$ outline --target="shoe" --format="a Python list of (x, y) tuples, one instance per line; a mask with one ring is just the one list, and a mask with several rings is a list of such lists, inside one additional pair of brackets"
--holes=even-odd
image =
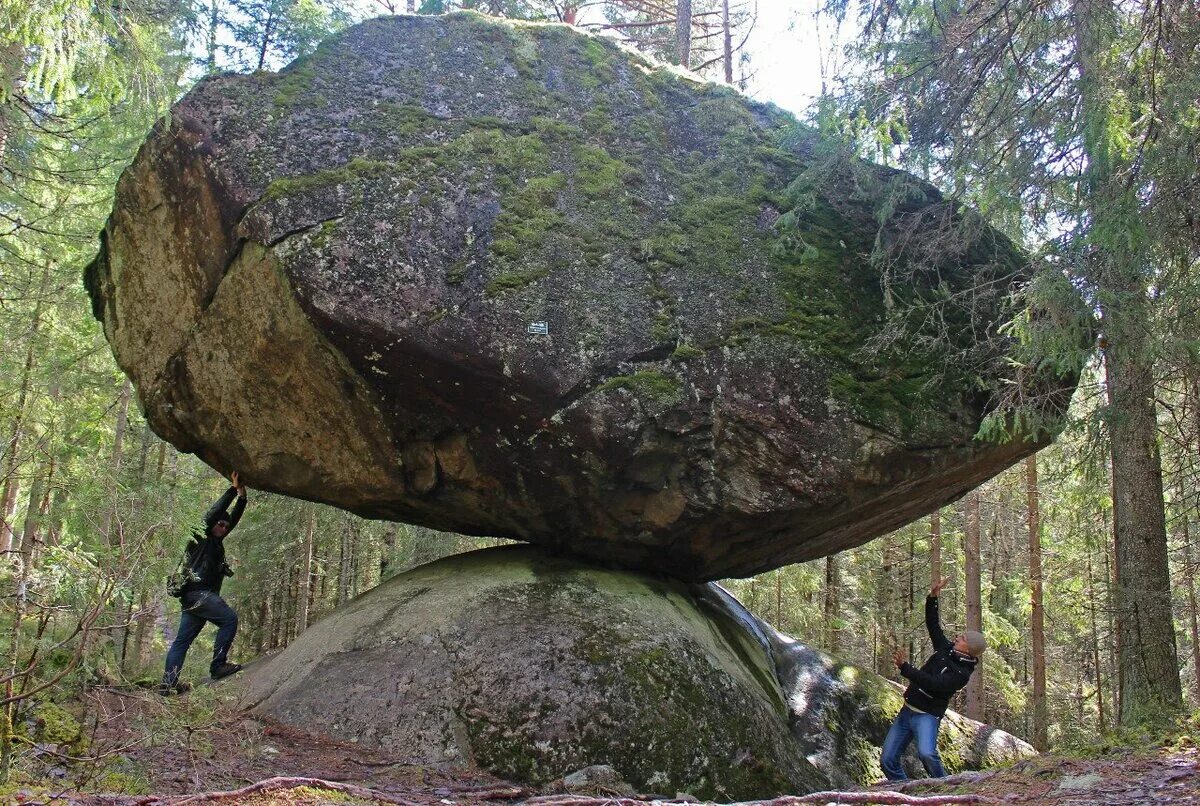
[(218, 680), (232, 675), (238, 672), (243, 668), (241, 664), (229, 663), (225, 663), (215, 669), (211, 670), (210, 673), (213, 680)]

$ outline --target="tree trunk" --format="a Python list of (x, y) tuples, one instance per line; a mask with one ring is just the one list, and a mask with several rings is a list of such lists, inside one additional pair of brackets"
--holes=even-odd
[(897, 647), (894, 625), (896, 620), (892, 605), (894, 598), (891, 594), (893, 582), (893, 564), (892, 535), (887, 535), (882, 542), (882, 560), (878, 583), (876, 623), (880, 625), (876, 656), (876, 673), (895, 679), (895, 667), (891, 660), (891, 651)]
[(825, 639), (825, 649), (831, 653), (836, 653), (839, 645), (838, 600), (839, 575), (836, 555), (830, 554), (825, 559), (825, 577), (824, 618), (826, 634)]
[(727, 84), (733, 84), (733, 60), (732, 31), (730, 17), (729, 0), (722, 0), (723, 57), (724, 79)]
[(111, 546), (124, 546), (123, 529), (117, 528), (118, 534), (114, 535), (113, 527), (117, 505), (119, 479), (123, 461), (123, 448), (128, 419), (128, 410), (132, 394), (131, 382), (126, 377), (118, 398), (117, 407), (117, 416), (109, 471), (110, 475), (105, 513), (101, 532)]
[(1120, 721), (1127, 726), (1147, 719), (1159, 722), (1182, 709), (1182, 699), (1172, 615), (1161, 466), (1158, 444), (1151, 340), (1145, 263), (1149, 260), (1138, 243), (1138, 201), (1123, 179), (1128, 157), (1109, 123), (1112, 76), (1123, 67), (1112, 63), (1112, 42), (1116, 41), (1111, 0), (1076, 0), (1073, 11), (1083, 133), (1084, 184), (1091, 239), (1088, 268), (1096, 285), (1103, 319), (1104, 355), (1110, 406), (1108, 425), (1113, 477), (1117, 583), (1115, 592), (1121, 685)]
[(942, 579), (942, 561), (941, 557), (942, 543), (940, 511), (935, 511), (930, 516), (930, 550), (929, 554), (930, 572), (930, 589)]
[(1045, 655), (1040, 512), (1036, 454), (1026, 458), (1027, 519), (1029, 538), (1029, 561), (1031, 592), (1031, 642), (1033, 681), (1032, 690), (1033, 722), (1032, 743), (1037, 750), (1044, 751), (1048, 748), (1048, 715), (1046, 697), (1046, 662)]
[[(966, 629), (982, 631), (981, 565), (980, 558), (981, 529), (980, 518), (980, 498), (977, 490), (973, 490), (966, 498), (966, 525), (964, 543)], [(966, 688), (964, 714), (971, 719), (984, 722), (983, 683), (982, 668), (977, 668), (970, 677)]]
[(676, 0), (676, 19), (675, 23), (676, 37), (676, 57), (679, 64), (686, 68), (690, 66), (692, 7), (692, 0)]
[(312, 504), (306, 505), (307, 517), (304, 551), (301, 562), (301, 571), (298, 613), (296, 627), (297, 636), (306, 629), (309, 623), (310, 594), (312, 587), (313, 555), (313, 546), (315, 533), (316, 507)]
[(1102, 735), (1106, 730), (1106, 725), (1104, 687), (1104, 677), (1102, 673), (1098, 626), (1096, 613), (1098, 605), (1095, 590), (1091, 550), (1090, 546), (1088, 550), (1086, 569), (1089, 598), (1089, 605), (1092, 655), (1095, 688), (1097, 696), (1098, 720), (1098, 730)]
[(15, 510), (18, 486), (15, 474), (19, 465), (19, 453), (33, 371), (36, 361), (37, 339), (40, 329), (44, 303), (48, 288), (51, 268), (49, 263), (43, 265), (26, 344), (26, 351), (15, 409), (11, 434), (5, 449), (3, 487), (0, 493), (0, 554), (12, 549), (12, 517)]
[(219, 0), (210, 0), (207, 40), (205, 72), (210, 75), (215, 74), (218, 70), (216, 58), (218, 45), (220, 18)]
[(1190, 529), (1189, 522), (1185, 514), (1182, 519), (1182, 524), (1185, 556), (1184, 565), (1188, 596), (1191, 646), (1195, 686), (1194, 695), (1194, 701), (1200, 704), (1200, 616), (1198, 612), (1195, 585), (1195, 552), (1190, 539)]

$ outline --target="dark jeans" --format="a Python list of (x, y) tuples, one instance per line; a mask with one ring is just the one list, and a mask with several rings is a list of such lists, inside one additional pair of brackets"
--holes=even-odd
[(237, 631), (238, 619), (236, 612), (214, 591), (197, 591), (185, 593), (181, 600), (183, 610), (177, 635), (166, 656), (166, 668), (163, 681), (166, 685), (176, 685), (188, 649), (207, 621), (215, 624), (218, 629), (214, 645), (214, 652), (210, 669), (211, 673), (227, 662), (227, 656)]
[(931, 714), (917, 712), (903, 706), (895, 719), (882, 746), (881, 765), (885, 776), (892, 781), (903, 780), (907, 778), (901, 763), (902, 754), (912, 740), (916, 739), (918, 756), (930, 777), (942, 777), (946, 775), (937, 748), (937, 739), (941, 718)]

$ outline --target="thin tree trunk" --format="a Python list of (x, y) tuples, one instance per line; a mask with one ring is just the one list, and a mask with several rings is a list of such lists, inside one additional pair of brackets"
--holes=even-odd
[(934, 511), (930, 516), (930, 589), (942, 579), (942, 541), (940, 511)]
[(907, 590), (903, 620), (908, 638), (907, 645), (907, 654), (910, 658), (915, 656), (917, 651), (915, 633), (910, 627), (913, 623), (913, 617), (914, 601), (916, 593), (915, 571), (916, 535), (915, 529), (908, 528), (908, 560), (906, 572)]
[(1106, 730), (1106, 725), (1104, 687), (1104, 677), (1102, 673), (1098, 626), (1096, 613), (1098, 605), (1094, 584), (1094, 578), (1091, 551), (1089, 546), (1086, 560), (1087, 584), (1088, 588), (1092, 655), (1095, 687), (1097, 696), (1098, 718), (1098, 730), (1102, 735)]
[(210, 75), (216, 73), (218, 69), (216, 57), (217, 52), (220, 20), (219, 0), (210, 0), (207, 40), (205, 72)]
[(775, 570), (775, 625), (782, 630), (782, 591), (783, 587), (782, 582), (782, 568)]
[(730, 18), (729, 0), (722, 0), (723, 57), (724, 76), (726, 84), (733, 84), (733, 61), (732, 30)]
[[(154, 616), (151, 607), (151, 603), (148, 592), (144, 588), (139, 597), (136, 618), (136, 627), (133, 638), (132, 665), (134, 670), (140, 670), (146, 661), (148, 639)], [(129, 671), (129, 664), (126, 664), (126, 671)]]
[(16, 478), (22, 434), (34, 367), (36, 363), (37, 338), (40, 330), (44, 303), (47, 293), (51, 268), (49, 263), (43, 265), (27, 339), (25, 360), (23, 364), (11, 435), (6, 445), (3, 484), (3, 488), (0, 492), (0, 553), (11, 551), (13, 538), (12, 519), (16, 502), (18, 486)]
[(1032, 689), (1033, 721), (1032, 743), (1037, 750), (1044, 751), (1048, 748), (1048, 717), (1046, 697), (1046, 663), (1045, 654), (1040, 510), (1036, 454), (1026, 458), (1026, 480), (1027, 518), (1029, 538), (1029, 561), (1031, 592), (1031, 641), (1033, 681)]
[(255, 638), (255, 654), (260, 656), (263, 652), (267, 637), (268, 629), (268, 622), (270, 614), (269, 596), (263, 596), (260, 602), (258, 613), (258, 629)]
[(676, 0), (676, 19), (675, 23), (676, 33), (676, 57), (680, 65), (686, 68), (690, 66), (692, 10), (692, 0)]
[(297, 617), (296, 630), (297, 635), (303, 632), (309, 624), (310, 600), (312, 585), (313, 559), (316, 513), (316, 506), (309, 503), (306, 507), (307, 513), (307, 520), (303, 558), (301, 562), (301, 571), (299, 601), (299, 612)]
[(1182, 523), (1185, 557), (1184, 568), (1188, 594), (1190, 632), (1193, 668), (1195, 685), (1194, 696), (1194, 701), (1200, 704), (1200, 616), (1198, 612), (1195, 585), (1195, 552), (1190, 539), (1190, 528), (1188, 519), (1185, 513), (1182, 519)]
[(880, 639), (877, 643), (876, 662), (876, 673), (895, 678), (895, 668), (891, 661), (891, 650), (898, 647), (894, 630), (895, 614), (892, 609), (893, 561), (892, 536), (888, 535), (883, 539), (881, 568), (878, 582), (876, 623), (880, 626)]
[[(1104, 541), (1102, 556), (1104, 560), (1104, 566), (1106, 585), (1106, 611), (1109, 623), (1109, 634), (1114, 638), (1108, 642), (1109, 666), (1110, 670), (1115, 670), (1114, 689), (1111, 700), (1114, 704), (1114, 711), (1117, 716), (1114, 721), (1118, 721), (1121, 708), (1121, 692), (1124, 688), (1121, 684), (1121, 669), (1119, 661), (1121, 636), (1116, 624), (1117, 618), (1115, 600), (1115, 590), (1117, 583), (1118, 571), (1115, 559), (1115, 541), (1110, 542), (1109, 538), (1113, 533), (1109, 523), (1106, 510), (1102, 510), (1103, 529), (1102, 533)], [(1111, 499), (1115, 509), (1116, 503), (1115, 497)]]
[(825, 579), (824, 618), (826, 633), (825, 643), (827, 651), (834, 653), (838, 652), (839, 644), (838, 599), (839, 575), (836, 555), (830, 554), (825, 559)]
[(124, 442), (128, 419), (128, 409), (132, 394), (131, 381), (126, 377), (118, 398), (116, 423), (109, 472), (108, 495), (102, 528), (102, 532), (111, 546), (124, 546), (124, 534), (113, 535), (113, 526), (117, 504), (119, 478), (123, 464)]
[[(980, 498), (977, 490), (973, 490), (966, 498), (966, 524), (964, 544), (965, 575), (966, 579), (965, 592), (966, 630), (982, 630), (981, 566), (980, 559), (981, 527), (980, 520)], [(982, 669), (977, 669), (970, 677), (966, 688), (964, 714), (971, 719), (984, 722), (983, 683)]]

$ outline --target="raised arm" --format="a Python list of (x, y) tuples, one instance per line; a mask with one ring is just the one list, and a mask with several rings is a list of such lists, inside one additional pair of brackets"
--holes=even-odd
[(236, 492), (237, 498), (236, 503), (230, 513), (230, 520), (229, 531), (232, 531), (238, 523), (246, 505), (246, 490), (244, 485), (240, 483), (239, 473), (235, 470), (231, 475), (231, 480), (233, 483), (232, 491)]
[(209, 509), (204, 516), (204, 523), (208, 524), (222, 512), (226, 511), (237, 494), (237, 488), (232, 486), (225, 491)]
[(942, 578), (932, 586), (925, 602), (925, 608), (926, 626), (935, 650), (944, 650), (953, 644), (945, 635), (940, 624), (938, 597), (942, 588), (949, 582), (949, 578)]

